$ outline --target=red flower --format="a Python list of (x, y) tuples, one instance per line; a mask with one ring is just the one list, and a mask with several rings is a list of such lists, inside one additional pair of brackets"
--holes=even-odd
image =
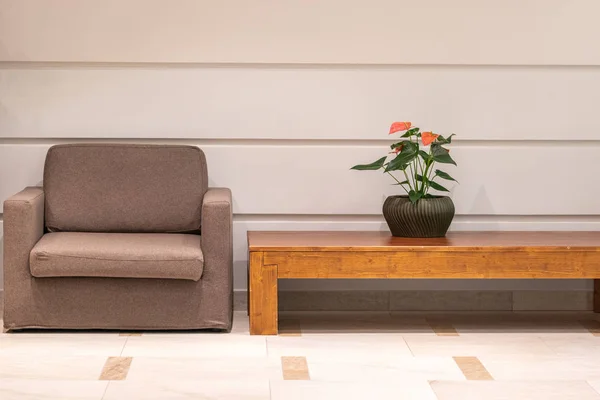
[(393, 151), (394, 154), (397, 154), (402, 151), (402, 149), (404, 146), (404, 144), (399, 145), (401, 146), (396, 147)]
[(422, 132), (421, 134), (421, 138), (424, 146), (426, 146), (434, 142), (439, 135), (438, 134), (434, 134), (431, 132)]
[(404, 131), (410, 129), (411, 125), (412, 125), (411, 122), (393, 122), (390, 128), (389, 134), (392, 134), (400, 131)]

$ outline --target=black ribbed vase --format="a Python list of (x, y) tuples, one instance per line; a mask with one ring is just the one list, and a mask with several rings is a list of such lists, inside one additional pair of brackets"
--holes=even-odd
[(441, 196), (429, 198), (422, 198), (415, 204), (411, 203), (408, 196), (388, 196), (383, 205), (383, 214), (393, 236), (402, 237), (427, 238), (430, 237), (441, 237), (445, 236), (455, 214), (455, 208), (451, 199), (446, 196)]

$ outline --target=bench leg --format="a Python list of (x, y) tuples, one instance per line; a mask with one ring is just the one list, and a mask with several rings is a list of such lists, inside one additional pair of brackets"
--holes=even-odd
[(251, 252), (249, 266), (249, 309), (250, 331), (250, 335), (276, 335), (278, 331), (277, 265), (264, 265), (263, 261), (264, 257), (264, 252)]
[(600, 313), (600, 279), (595, 279), (594, 282), (593, 303), (593, 311), (596, 313)]

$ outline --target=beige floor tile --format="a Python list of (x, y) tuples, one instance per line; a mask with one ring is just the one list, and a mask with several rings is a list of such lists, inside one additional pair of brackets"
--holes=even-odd
[(510, 356), (483, 356), (479, 359), (496, 380), (524, 381), (522, 380), (543, 381), (582, 380), (600, 380), (600, 362), (598, 358), (594, 356), (582, 357), (574, 357), (546, 356), (540, 355), (536, 356), (516, 355)]
[(239, 335), (199, 333), (199, 334), (173, 333), (169, 334), (144, 335), (140, 337), (129, 337), (121, 355), (127, 357), (190, 357), (194, 358), (245, 357), (259, 357), (266, 356), (266, 338), (262, 336)]
[(479, 357), (484, 355), (495, 354), (501, 355), (508, 354), (543, 354), (550, 355), (554, 352), (539, 338), (531, 336), (518, 336), (502, 335), (491, 337), (484, 335), (472, 335), (467, 337), (462, 335), (460, 336), (439, 336), (435, 337), (423, 336), (405, 336), (405, 340), (413, 354), (416, 356), (468, 356)]
[(508, 382), (504, 381), (467, 381), (463, 382), (453, 381), (435, 381), (430, 384), (439, 400), (556, 400), (600, 400), (600, 395), (588, 384), (584, 381), (543, 382), (535, 381)]
[(258, 380), (282, 380), (282, 375), (280, 358), (266, 357), (225, 357), (207, 358), (173, 357), (169, 358), (139, 357), (134, 358), (127, 377), (127, 381), (151, 382), (160, 380), (169, 381), (186, 381), (201, 378), (207, 380), (232, 380), (241, 379)]
[(425, 319), (433, 331), (437, 336), (460, 336), (456, 329), (452, 324), (450, 320), (430, 318)]
[(284, 380), (310, 380), (309, 368), (307, 362), (306, 357), (297, 357), (285, 356), (281, 358), (281, 366)]
[(334, 336), (325, 334), (315, 335), (304, 335), (300, 337), (290, 337), (276, 336), (266, 337), (269, 357), (294, 356), (304, 356), (311, 360), (329, 359), (333, 358), (338, 360), (375, 359), (387, 360), (412, 355), (401, 335), (364, 335), (358, 334), (338, 335)]
[(132, 360), (132, 358), (128, 357), (109, 357), (106, 362), (103, 368), (99, 378), (101, 380), (125, 380), (127, 376)]
[(232, 380), (223, 380), (207, 379), (200, 376), (193, 380), (165, 380), (141, 382), (137, 381), (111, 381), (102, 400), (161, 400), (194, 399), (242, 400), (270, 400), (269, 380), (236, 379)]
[(451, 357), (410, 357), (399, 357), (393, 360), (385, 360), (377, 359), (358, 361), (360, 360), (349, 360), (339, 361), (335, 359), (315, 361), (309, 357), (308, 362), (312, 380), (331, 382), (368, 382), (382, 384), (394, 382), (400, 378), (405, 381), (450, 380), (465, 380), (464, 375)]
[(334, 399), (355, 400), (375, 399), (380, 400), (436, 400), (434, 393), (426, 381), (399, 381), (378, 384), (353, 382), (322, 382), (311, 380), (313, 381), (280, 381), (271, 383), (271, 400), (330, 400)]
[(54, 356), (116, 356), (120, 354), (123, 349), (128, 338), (126, 337), (120, 337), (116, 334), (94, 335), (74, 335), (66, 334), (62, 336), (57, 335), (47, 336), (23, 336), (20, 334), (10, 334), (0, 338), (0, 352), (3, 356), (16, 355), (35, 355), (39, 357)]
[(66, 356), (54, 355), (48, 356), (30, 355), (9, 355), (5, 356), (0, 351), (0, 377), (8, 379), (69, 380), (97, 380), (100, 373), (106, 361), (106, 356)]
[(47, 400), (100, 400), (105, 392), (108, 382), (102, 381), (72, 381), (62, 380), (58, 381), (48, 380), (36, 380), (6, 379), (0, 378), (0, 399), (5, 400), (38, 400), (42, 399)]
[(463, 374), (467, 380), (493, 380), (493, 378), (489, 372), (477, 357), (466, 356), (468, 357), (453, 357), (453, 358), (457, 365), (461, 370)]

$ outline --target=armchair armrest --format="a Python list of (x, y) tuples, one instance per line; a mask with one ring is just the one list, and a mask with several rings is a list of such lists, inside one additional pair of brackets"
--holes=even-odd
[[(29, 293), (24, 289), (31, 278), (29, 266), (29, 254), (34, 246), (44, 234), (44, 190), (40, 187), (28, 187), (4, 201), (4, 221), (3, 225), (4, 235), (4, 250), (3, 259), (5, 302), (5, 315), (9, 320), (12, 315), (12, 303), (9, 304), (8, 299), (21, 292)], [(5, 318), (5, 325), (9, 322)]]
[(205, 194), (203, 199), (201, 221), (201, 236), (202, 250), (204, 254), (205, 264), (205, 271), (209, 274), (207, 278), (217, 275), (223, 274), (212, 269), (217, 268), (221, 270), (228, 270), (227, 279), (231, 279), (233, 264), (232, 203), (232, 197), (230, 189), (226, 188), (209, 188)]

